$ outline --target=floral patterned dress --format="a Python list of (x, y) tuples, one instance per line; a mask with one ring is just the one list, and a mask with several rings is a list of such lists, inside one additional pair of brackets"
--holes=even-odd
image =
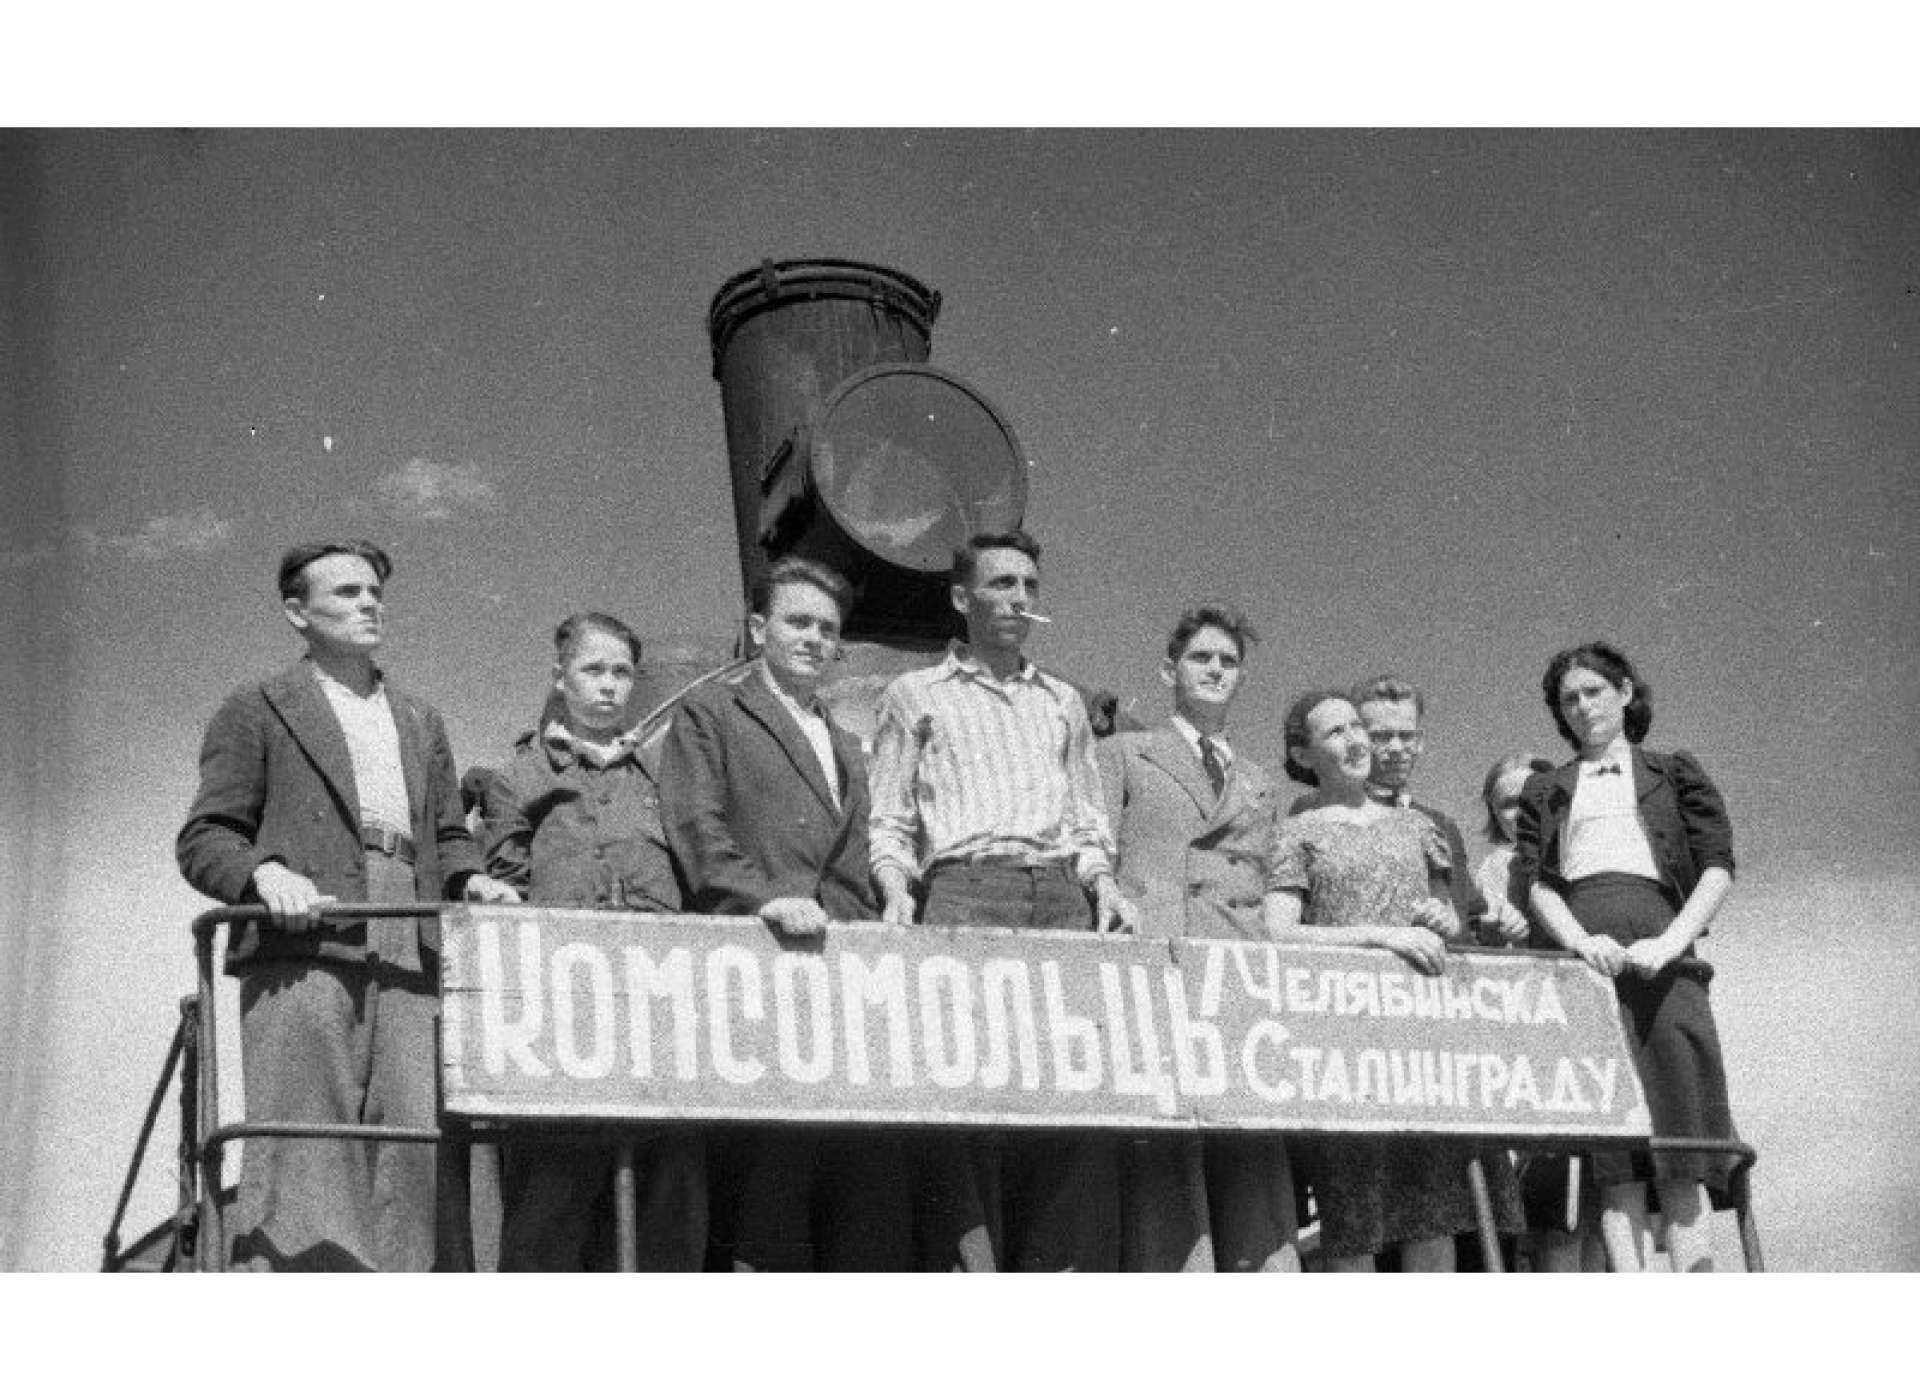
[[(1473, 1151), (1466, 1142), (1340, 1135), (1321, 1138), (1293, 1156), (1314, 1192), (1321, 1224), (1321, 1249), (1326, 1257), (1370, 1255), (1406, 1241), (1462, 1234), (1476, 1227), (1466, 1168)], [(1415, 906), (1432, 891), (1431, 879), (1448, 875), (1450, 865), (1446, 841), (1428, 817), (1411, 808), (1395, 808), (1367, 825), (1343, 821), (1311, 809), (1279, 823), (1266, 886), (1302, 896), (1302, 922), (1319, 926), (1410, 925)], [(1512, 1233), (1522, 1228), (1518, 1191), (1505, 1152), (1483, 1151), (1497, 1229)]]

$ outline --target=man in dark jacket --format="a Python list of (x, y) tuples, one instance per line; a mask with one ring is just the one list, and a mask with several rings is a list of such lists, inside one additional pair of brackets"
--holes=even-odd
[[(755, 590), (747, 627), (759, 661), (738, 683), (712, 682), (688, 694), (675, 713), (661, 753), (660, 788), (663, 823), (690, 912), (758, 916), (787, 940), (814, 940), (827, 932), (828, 921), (877, 920), (868, 862), (869, 780), (858, 742), (830, 718), (815, 694), (836, 654), (852, 592), (838, 573), (795, 557), (776, 562)], [(739, 1134), (719, 1173), (730, 1182), (729, 1200), (715, 1202), (716, 1230), (740, 1269), (890, 1270), (911, 1267), (911, 1224), (900, 1141), (884, 1131), (764, 1127)]]
[[(349, 924), (324, 918), (332, 902), (518, 901), (512, 889), (483, 875), (464, 822), (458, 782), (444, 726), (433, 708), (387, 684), (372, 658), (382, 639), (388, 556), (365, 540), (296, 546), (282, 557), (277, 580), (283, 613), (307, 647), (301, 662), (230, 695), (208, 726), (201, 753), (199, 790), (177, 840), (177, 863), (194, 888), (221, 903), (266, 905), (270, 918), (234, 929), (226, 969), (239, 979), (245, 1099), (250, 1120), (433, 1127), (437, 1118), (434, 1022), (438, 1007), (438, 928), (432, 920), (384, 919)], [(428, 1269), (435, 1261), (435, 1151), (431, 1145), (265, 1137), (246, 1142), (234, 1263), (261, 1269)]]

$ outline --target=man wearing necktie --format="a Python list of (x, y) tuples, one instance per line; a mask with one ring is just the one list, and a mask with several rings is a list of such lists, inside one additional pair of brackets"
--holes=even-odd
[[(1260, 939), (1265, 865), (1275, 817), (1273, 783), (1256, 763), (1235, 752), (1226, 732), (1229, 711), (1243, 681), (1246, 650), (1256, 636), (1238, 609), (1204, 604), (1188, 610), (1174, 626), (1160, 670), (1174, 706), (1170, 720), (1151, 730), (1117, 734), (1100, 744), (1098, 754), (1107, 809), (1115, 831), (1118, 885), (1139, 911), (1140, 931), (1146, 937)], [(1293, 1192), (1284, 1146), (1275, 1138), (1221, 1136), (1208, 1142), (1161, 1137), (1129, 1143), (1123, 1161), (1122, 1267), (1140, 1271), (1298, 1269)]]

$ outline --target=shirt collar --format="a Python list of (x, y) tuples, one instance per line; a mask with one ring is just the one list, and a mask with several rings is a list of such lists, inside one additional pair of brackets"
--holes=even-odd
[[(996, 685), (1004, 683), (982, 663), (976, 659), (967, 643), (957, 640), (950, 643), (943, 665), (944, 671), (943, 678), (961, 673), (972, 679)], [(1022, 655), (1020, 667), (1007, 678), (1005, 683), (1024, 682), (1029, 683), (1038, 681), (1040, 676), (1033, 662)]]
[(362, 697), (349, 686), (340, 681), (308, 656), (305, 660), (317, 682), (328, 689), (353, 698), (370, 700), (381, 695), (384, 689), (384, 673), (378, 665), (373, 666), (373, 686), (367, 696)]
[(638, 729), (627, 731), (605, 744), (595, 743), (574, 733), (561, 718), (556, 717), (548, 721), (540, 736), (555, 767), (564, 768), (577, 761), (596, 768), (609, 768), (631, 756), (637, 749), (640, 737)]
[(795, 716), (810, 719), (824, 719), (824, 712), (816, 696), (805, 704), (783, 688), (773, 674), (763, 655), (755, 660), (761, 679), (771, 693)]
[(1617, 771), (1624, 777), (1632, 772), (1632, 746), (1622, 734), (1616, 737), (1597, 758), (1580, 760), (1580, 772), (1582, 776), (1594, 775), (1604, 768)]
[[(1197, 754), (1200, 750), (1201, 733), (1195, 725), (1185, 717), (1176, 713), (1171, 718), (1171, 724)], [(1234, 752), (1227, 737), (1223, 732), (1208, 736), (1224, 763), (1231, 764)]]
[(1409, 808), (1412, 804), (1411, 794), (1404, 788), (1396, 792), (1369, 782), (1364, 786), (1369, 799), (1386, 806), (1400, 808)]

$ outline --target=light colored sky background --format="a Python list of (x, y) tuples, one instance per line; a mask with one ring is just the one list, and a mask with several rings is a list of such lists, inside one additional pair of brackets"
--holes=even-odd
[[(1049, 613), (1040, 659), (1161, 708), (1152, 666), (1171, 616), (1198, 594), (1237, 596), (1266, 635), (1236, 726), (1240, 743), (1277, 764), (1279, 717), (1294, 690), (1395, 668), (1430, 694), (1425, 794), (1470, 825), (1479, 775), (1508, 749), (1561, 753), (1536, 687), (1552, 650), (1599, 635), (1623, 644), (1656, 686), (1655, 744), (1696, 749), (1735, 812), (1744, 880), (1760, 891), (1908, 876), (1916, 846), (1916, 540), (1920, 501), (1920, 140), (1911, 132), (1431, 132), (1256, 132), (63, 133), (3, 140), (8, 472), (0, 494), (0, 614), (6, 629), (4, 1035), (7, 1111), (0, 1266), (89, 1268), (189, 971), (185, 923), (202, 905), (175, 873), (171, 840), (192, 794), (199, 733), (223, 694), (294, 654), (270, 581), (285, 542), (364, 532), (395, 554), (389, 669), (444, 710), (460, 765), (498, 758), (538, 702), (552, 623), (575, 607), (609, 607), (647, 634), (728, 635), (739, 612), (720, 409), (703, 324), (712, 291), (764, 257), (841, 256), (893, 265), (944, 292), (932, 358), (993, 396), (1035, 461), (1027, 522), (1045, 543)], [(132, 1223), (142, 1229), (167, 1207), (163, 1180)]]

